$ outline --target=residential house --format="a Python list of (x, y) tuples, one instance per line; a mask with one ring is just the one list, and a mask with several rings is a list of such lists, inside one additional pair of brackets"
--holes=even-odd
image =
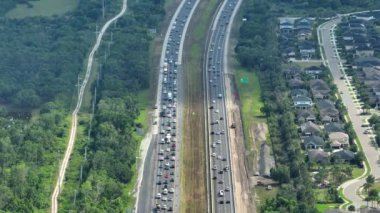
[(308, 150), (308, 158), (310, 162), (322, 163), (322, 164), (330, 162), (329, 161), (329, 157), (328, 153), (327, 153), (320, 149), (310, 149), (312, 150)]
[(298, 122), (302, 123), (310, 121), (315, 122), (316, 120), (316, 118), (315, 113), (310, 110), (298, 110), (296, 114), (296, 115)]
[(324, 125), (324, 128), (327, 133), (338, 132), (344, 132), (344, 125), (341, 123), (335, 122), (331, 122), (333, 123), (328, 123)]
[(294, 31), (294, 24), (289, 21), (285, 21), (285, 22), (280, 23), (279, 30), (280, 28), (280, 33), (283, 34), (292, 34)]
[(313, 96), (315, 99), (319, 99), (328, 98), (330, 91), (331, 91), (329, 87), (326, 82), (320, 79), (314, 79), (316, 80), (311, 80), (309, 84), (310, 84), (310, 86)]
[(373, 57), (361, 57), (357, 59), (355, 59), (353, 66), (354, 69), (360, 69), (364, 67), (380, 67), (380, 59)]
[(340, 148), (345, 148), (349, 146), (349, 137), (346, 133), (340, 132), (333, 132), (328, 135), (330, 141), (335, 144), (338, 145), (338, 143), (340, 144)]
[(350, 31), (346, 31), (342, 33), (342, 38), (344, 42), (351, 41), (353, 41), (354, 37), (353, 39), (353, 33)]
[(308, 40), (312, 38), (312, 32), (311, 28), (300, 28), (302, 29), (298, 29), (297, 32), (297, 39), (300, 41)]
[(308, 60), (315, 56), (316, 51), (315, 47), (315, 43), (311, 41), (303, 41), (302, 43), (301, 41), (299, 45), (300, 55), (302, 59)]
[(301, 133), (305, 136), (319, 135), (321, 132), (321, 130), (319, 126), (311, 121), (308, 121), (308, 122), (301, 124), (300, 129), (301, 129)]
[(303, 140), (303, 142), (305, 149), (323, 149), (325, 145), (325, 142), (322, 137), (313, 135), (314, 136), (305, 137)]
[(321, 118), (323, 118), (326, 116), (330, 117), (332, 119), (328, 122), (338, 121), (339, 119), (339, 111), (335, 108), (335, 104), (332, 101), (325, 99), (321, 100), (318, 100), (316, 104), (317, 107), (319, 111)]
[(307, 90), (303, 89), (295, 89), (291, 90), (291, 95), (292, 99), (293, 97), (304, 96), (309, 96), (309, 94)]
[(288, 80), (288, 84), (291, 89), (298, 89), (303, 88), (305, 84), (304, 81), (300, 80), (302, 79), (296, 78), (294, 79), (292, 79)]
[(302, 72), (300, 68), (296, 67), (289, 67), (288, 69), (284, 70), (285, 77), (288, 79), (295, 79), (300, 78)]
[(320, 75), (323, 71), (321, 67), (315, 66), (309, 66), (311, 67), (307, 67), (304, 69), (304, 73), (308, 75), (313, 77), (314, 78), (319, 78)]
[(333, 152), (331, 156), (333, 160), (335, 163), (339, 163), (352, 162), (355, 158), (355, 154), (351, 151), (343, 149), (336, 151)]
[(367, 46), (361, 46), (357, 47), (355, 51), (355, 55), (358, 57), (364, 57), (373, 56), (374, 54), (374, 49)]
[(292, 98), (293, 100), (294, 107), (297, 109), (309, 109), (313, 106), (313, 102), (312, 102), (311, 98), (310, 98), (306, 96), (300, 95), (301, 96), (296, 96)]

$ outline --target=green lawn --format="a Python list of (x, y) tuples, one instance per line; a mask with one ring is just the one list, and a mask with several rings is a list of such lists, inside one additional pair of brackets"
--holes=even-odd
[(264, 105), (261, 99), (261, 90), (259, 80), (255, 72), (249, 72), (242, 68), (236, 70), (235, 78), (237, 86), (239, 91), (240, 98), (242, 103), (242, 107), (243, 115), (247, 120), (248, 118), (249, 123), (254, 121), (254, 119), (261, 118), (265, 115), (261, 111), (261, 109)]
[(6, 17), (11, 18), (23, 18), (33, 16), (44, 16), (61, 15), (67, 12), (74, 10), (77, 6), (79, 2), (79, 0), (41, 0), (37, 1), (33, 1), (29, 2), (34, 6), (30, 8), (25, 4), (18, 4), (17, 7), (12, 10), (9, 11), (6, 15)]
[(149, 102), (150, 93), (149, 89), (144, 90), (140, 91), (139, 91), (137, 95), (137, 103), (140, 113), (136, 120), (137, 123), (141, 123), (143, 125), (143, 129), (146, 131), (148, 127), (148, 120)]
[(322, 213), (324, 213), (326, 210), (339, 208), (339, 205), (341, 204), (337, 203), (317, 203), (316, 206), (317, 210)]
[(272, 187), (272, 189), (270, 190), (265, 189), (267, 188), (260, 186), (258, 186), (253, 189), (257, 195), (259, 202), (257, 202), (257, 209), (260, 209), (260, 206), (264, 204), (266, 200), (271, 199), (276, 197), (278, 191), (278, 187)]

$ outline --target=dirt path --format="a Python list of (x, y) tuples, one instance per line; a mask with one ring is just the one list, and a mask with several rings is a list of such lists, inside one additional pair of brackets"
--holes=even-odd
[(234, 96), (235, 92), (233, 88), (233, 78), (227, 75), (226, 80), (226, 90), (227, 98), (226, 96), (227, 103), (228, 119), (229, 123), (228, 126), (231, 126), (233, 121), (235, 124), (235, 128), (230, 128), (229, 130), (231, 154), (231, 162), (233, 170), (234, 189), (235, 201), (235, 206), (236, 212), (247, 213), (252, 211), (252, 209), (255, 209), (254, 202), (251, 193), (249, 179), (245, 164), (245, 152), (244, 139), (243, 128), (240, 115), (240, 110), (239, 106), (236, 102)]
[(111, 24), (124, 15), (127, 9), (127, 0), (123, 0), (121, 11), (119, 13), (104, 24), (96, 40), (96, 42), (92, 50), (89, 55), (88, 60), (86, 72), (79, 91), (76, 106), (72, 114), (71, 121), (71, 127), (69, 140), (67, 144), (66, 150), (60, 166), (59, 172), (54, 190), (52, 194), (51, 201), (51, 212), (56, 213), (58, 210), (58, 198), (64, 181), (66, 170), (68, 166), (71, 154), (75, 144), (76, 134), (78, 123), (78, 114), (81, 108), (85, 90), (91, 74), (93, 63), (94, 56), (100, 45), (104, 34), (107, 30)]

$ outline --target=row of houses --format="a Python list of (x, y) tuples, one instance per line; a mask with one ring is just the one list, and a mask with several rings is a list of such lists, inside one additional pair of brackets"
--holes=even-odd
[(350, 16), (342, 21), (339, 26), (340, 35), (340, 39), (344, 48), (346, 52), (353, 54), (356, 57), (362, 57), (373, 56), (375, 52), (380, 52), (380, 35), (376, 30), (374, 26), (374, 22), (375, 18), (364, 18), (353, 15), (354, 16)]
[(359, 81), (362, 88), (356, 88), (359, 89), (362, 101), (373, 107), (378, 107), (380, 103), (380, 59), (373, 56), (380, 54), (380, 34), (375, 28), (375, 23), (380, 17), (378, 13), (366, 13), (368, 14), (354, 15), (343, 20), (339, 26), (340, 36), (339, 42), (344, 48), (346, 55), (352, 55), (354, 59), (351, 65), (356, 70), (355, 77)]
[(290, 59), (295, 59), (298, 57), (306, 60), (310, 59), (314, 57), (316, 53), (316, 45), (313, 39), (313, 19), (306, 17), (298, 19), (296, 18), (284, 17), (286, 18), (280, 18), (279, 29), (279, 48), (281, 53), (283, 57)]
[(302, 140), (304, 149), (306, 150), (309, 160), (320, 163), (335, 162), (350, 162), (354, 160), (355, 154), (348, 150), (350, 138), (344, 131), (344, 126), (340, 121), (340, 113), (331, 99), (331, 90), (328, 84), (320, 78), (324, 71), (322, 66), (314, 66), (303, 69), (295, 67), (291, 67), (284, 71), (288, 84), (291, 89), (290, 95), (292, 99), (297, 121), (300, 127), (300, 136)]

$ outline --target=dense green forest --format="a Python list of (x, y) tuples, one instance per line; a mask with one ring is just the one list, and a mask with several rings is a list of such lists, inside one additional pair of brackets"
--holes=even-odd
[[(50, 205), (50, 197), (59, 163), (65, 149), (70, 125), (70, 114), (76, 99), (76, 83), (84, 70), (86, 58), (95, 39), (95, 25), (105, 23), (102, 18), (101, 1), (93, 0), (80, 1), (76, 10), (61, 16), (18, 19), (0, 18), (0, 54), (2, 59), (0, 65), (0, 210), (7, 212), (46, 212)], [(114, 32), (114, 43), (108, 63), (104, 65), (99, 87), (95, 118), (93, 122), (91, 141), (88, 146), (88, 160), (84, 172), (84, 184), (78, 196), (78, 201), (85, 201), (82, 209), (91, 212), (120, 209), (130, 200), (122, 200), (118, 191), (123, 190), (123, 185), (129, 182), (134, 174), (130, 167), (134, 164), (138, 142), (133, 136), (135, 128), (134, 120), (139, 113), (134, 92), (149, 86), (147, 77), (148, 69), (147, 57), (150, 38), (147, 29), (156, 26), (164, 13), (163, 6), (164, 1), (149, 1), (129, 1), (129, 15), (119, 22)], [(121, 1), (107, 1), (106, 19), (120, 11)], [(17, 3), (26, 1), (5, 0), (0, 2), (0, 16), (2, 16)], [(93, 184), (94, 180), (104, 185), (105, 190), (98, 192)], [(99, 210), (92, 208), (100, 202)], [(91, 193), (100, 192), (94, 198)]]
[[(135, 131), (137, 125), (134, 120), (140, 114), (136, 106), (136, 92), (149, 87), (150, 72), (149, 67), (149, 46), (152, 38), (148, 30), (150, 28), (157, 28), (165, 13), (164, 8), (164, 1), (157, 1), (141, 0), (137, 2), (129, 2), (129, 14), (117, 22), (117, 26), (111, 29), (113, 36), (113, 44), (110, 49), (110, 56), (102, 66), (102, 72), (99, 79), (99, 86), (95, 81), (93, 87), (97, 88), (98, 96), (96, 102), (95, 113), (90, 140), (85, 142), (83, 146), (87, 147), (86, 160), (82, 160), (86, 149), (78, 147), (79, 157), (72, 161), (81, 161), (78, 165), (70, 167), (65, 189), (60, 200), (60, 211), (74, 210), (80, 212), (125, 212), (125, 210), (133, 208), (133, 199), (130, 191), (126, 190), (135, 173), (136, 156), (139, 144)], [(82, 178), (79, 173), (81, 165), (83, 169)]]

